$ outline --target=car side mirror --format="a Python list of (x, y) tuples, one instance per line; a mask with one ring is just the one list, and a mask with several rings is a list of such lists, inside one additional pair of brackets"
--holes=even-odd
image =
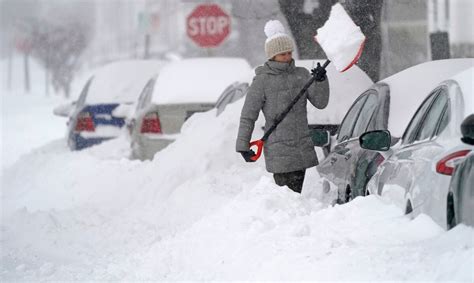
[(370, 150), (382, 151), (386, 151), (390, 149), (391, 141), (391, 135), (389, 131), (385, 130), (378, 130), (374, 131), (370, 131), (363, 134), (359, 137), (359, 143), (362, 148)]
[(70, 102), (62, 104), (58, 106), (53, 109), (53, 114), (58, 116), (65, 117), (70, 117), (74, 110), (76, 105), (76, 101), (72, 101), (74, 102)]
[(314, 146), (320, 147), (324, 147), (329, 145), (331, 141), (330, 138), (330, 132), (326, 130), (318, 129), (312, 129), (311, 132), (311, 138), (313, 142)]

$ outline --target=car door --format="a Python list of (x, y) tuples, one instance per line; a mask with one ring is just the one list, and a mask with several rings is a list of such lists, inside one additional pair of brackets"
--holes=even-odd
[(360, 148), (358, 141), (359, 135), (366, 131), (377, 107), (378, 96), (376, 90), (369, 90), (358, 98), (350, 108), (341, 124), (337, 138), (337, 143), (327, 157), (321, 163), (317, 168), (319, 173), (325, 178), (334, 184), (337, 188), (339, 201), (345, 202), (347, 199), (346, 192), (354, 162), (357, 155), (356, 151)]
[(433, 91), (423, 103), (413, 117), (402, 138), (401, 146), (390, 159), (394, 169), (389, 177), (388, 184), (392, 184), (402, 188), (405, 194), (403, 197), (405, 204), (401, 204), (407, 214), (414, 210), (418, 212), (423, 211), (431, 205), (426, 202), (432, 197), (436, 195), (437, 180), (436, 176), (431, 169), (432, 157), (441, 152), (443, 148), (435, 141), (438, 135), (446, 126), (449, 120), (450, 113), (449, 106), (449, 97), (446, 91), (440, 88)]

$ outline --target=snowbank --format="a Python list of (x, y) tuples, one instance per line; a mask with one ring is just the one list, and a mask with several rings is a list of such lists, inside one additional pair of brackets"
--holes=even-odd
[[(301, 196), (284, 187), (278, 187), (273, 183), (272, 176), (265, 171), (263, 161), (247, 164), (233, 151), (242, 100), (228, 106), (218, 118), (213, 111), (194, 115), (186, 122), (178, 140), (156, 155), (153, 161), (132, 161), (127, 159), (129, 141), (122, 137), (79, 152), (68, 152), (64, 140), (53, 141), (26, 155), (5, 170), (2, 180), (1, 251), (0, 277), (2, 281), (27, 280), (69, 281), (124, 280), (128, 281), (217, 280), (289, 280), (293, 281), (312, 280), (417, 280), (432, 281), (459, 280), (472, 281), (473, 229), (462, 225), (447, 233), (424, 215), (410, 220), (396, 207), (374, 196), (359, 198), (345, 205), (332, 207), (312, 197), (310, 191)], [(317, 178), (315, 178), (305, 190), (321, 191)], [(258, 129), (253, 138), (262, 136)], [(263, 123), (259, 121), (255, 128), (260, 129)]]

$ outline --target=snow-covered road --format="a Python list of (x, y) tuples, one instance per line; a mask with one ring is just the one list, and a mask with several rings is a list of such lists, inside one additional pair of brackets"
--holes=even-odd
[[(358, 198), (347, 204), (332, 207), (318, 197), (322, 188), (314, 168), (308, 174), (309, 181), (302, 196), (273, 184), (272, 176), (265, 171), (263, 161), (247, 165), (233, 149), (241, 105), (239, 101), (216, 119), (214, 111), (195, 115), (188, 120), (180, 138), (165, 150), (157, 154), (154, 161), (128, 161), (128, 140), (123, 137), (80, 152), (70, 152), (61, 136), (65, 129), (56, 127), (56, 123), (65, 123), (64, 119), (51, 117), (34, 105), (23, 105), (23, 113), (43, 126), (50, 138), (27, 143), (34, 127), (22, 126), (22, 133), (17, 136), (14, 148), (5, 148), (5, 135), (15, 130), (10, 123), (2, 123), (2, 154), (9, 150), (11, 163), (2, 167), (0, 280), (4, 281), (23, 280), (128, 280), (293, 280), (343, 280), (473, 281), (474, 229), (461, 225), (446, 233), (425, 214), (410, 220), (395, 206), (375, 196)], [(2, 122), (9, 115), (16, 109), (5, 112), (2, 104)], [(16, 98), (10, 96), (7, 101), (12, 106)]]

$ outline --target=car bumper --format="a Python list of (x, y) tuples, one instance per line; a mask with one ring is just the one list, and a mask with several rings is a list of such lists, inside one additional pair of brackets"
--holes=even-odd
[(83, 137), (79, 134), (73, 134), (70, 138), (69, 147), (73, 150), (81, 150), (92, 146), (97, 145), (103, 142), (115, 138), (113, 137), (103, 137), (85, 138)]

